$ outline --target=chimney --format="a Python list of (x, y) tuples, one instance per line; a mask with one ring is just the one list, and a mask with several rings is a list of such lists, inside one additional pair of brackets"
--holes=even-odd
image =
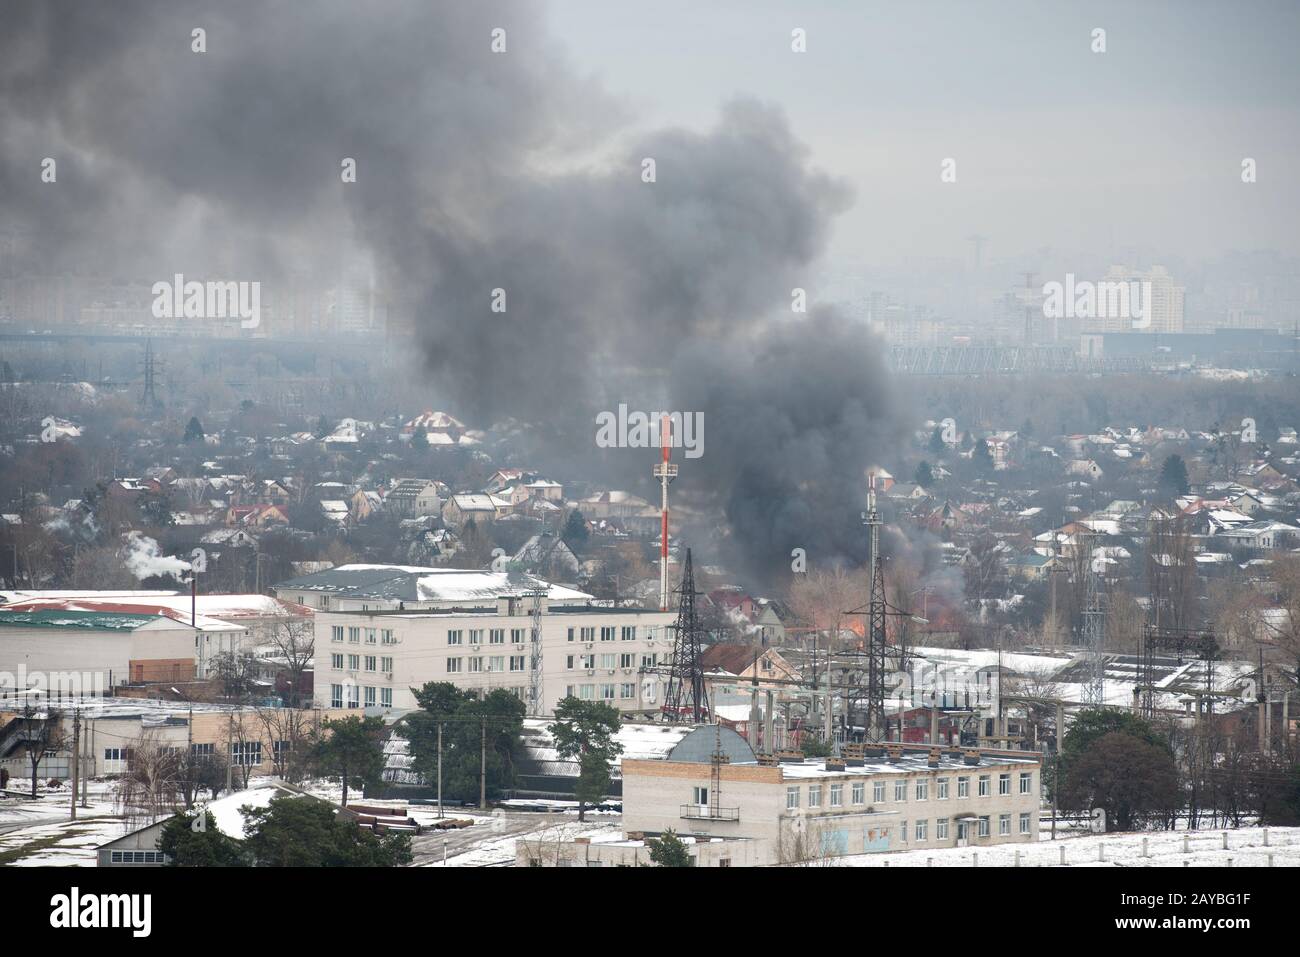
[(841, 758), (832, 756), (828, 756), (825, 760), (825, 770), (843, 772), (845, 769), (845, 761)]
[(901, 746), (891, 746), (886, 749), (886, 753), (889, 763), (897, 763), (902, 759), (903, 750)]
[(941, 757), (941, 748), (934, 747), (929, 750), (927, 762), (928, 767), (933, 768), (937, 768), (939, 765)]
[(980, 751), (976, 748), (969, 748), (964, 751), (963, 756), (963, 764), (973, 766), (980, 764)]

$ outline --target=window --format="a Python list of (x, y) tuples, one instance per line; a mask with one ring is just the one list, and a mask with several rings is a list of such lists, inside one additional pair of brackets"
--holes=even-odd
[(1010, 814), (1001, 814), (999, 817), (999, 835), (1009, 835), (1011, 832), (1011, 825)]
[(469, 643), (472, 645), (482, 644), (483, 629), (469, 629)]
[(468, 673), (480, 673), (483, 669), (483, 658), (479, 656), (468, 657)]
[(359, 707), (359, 688), (355, 685), (349, 685), (347, 688), (347, 708), (355, 708)]
[(797, 786), (787, 786), (786, 803), (787, 809), (797, 809), (800, 805), (800, 788)]
[(1031, 818), (1029, 812), (1024, 812), (1019, 815), (1019, 834), (1029, 834), (1031, 830)]
[(250, 742), (231, 742), (231, 762), (234, 767), (250, 767), (260, 765), (262, 761), (262, 745), (260, 741)]
[(492, 656), (489, 660), (489, 672), (501, 672), (505, 671), (505, 656)]
[(937, 779), (937, 800), (945, 800), (949, 798), (949, 779), (945, 777)]
[(855, 782), (852, 784), (851, 797), (852, 804), (857, 805), (861, 805), (865, 803), (865, 782)]
[(617, 656), (614, 654), (603, 654), (599, 657), (601, 662), (600, 667), (604, 669), (612, 669), (616, 668)]
[(917, 820), (915, 823), (915, 837), (916, 841), (921, 842), (928, 840), (927, 831), (928, 833), (928, 821), (924, 820)]
[(364, 660), (365, 664), (364, 670), (368, 672), (374, 672), (376, 669), (376, 656), (372, 655), (367, 655)]
[(342, 684), (331, 684), (331, 708), (343, 708)]
[(580, 663), (580, 667), (584, 669), (594, 669), (595, 665), (595, 655), (591, 654), (584, 654), (579, 657)]
[(841, 807), (843, 804), (843, 784), (836, 783), (830, 786), (830, 807)]
[(364, 694), (364, 704), (368, 707), (374, 707), (376, 703), (376, 689), (372, 686), (368, 686), (363, 688)]
[(348, 627), (348, 641), (351, 643), (359, 643), (360, 639), (360, 627)]
[[(511, 644), (522, 644), (524, 641), (525, 630), (521, 628), (513, 628), (511, 631)], [(570, 636), (568, 640), (573, 640), (572, 635), (573, 629), (569, 629)]]
[(462, 643), (463, 632), (460, 630), (448, 630), (448, 645), (461, 645)]
[(693, 803), (702, 807), (708, 805), (708, 788), (697, 786), (693, 788)]
[(380, 662), (380, 671), (387, 673), (391, 673), (393, 670), (393, 657), (381, 657)]
[(624, 699), (632, 699), (636, 697), (636, 685), (633, 681), (632, 683), (622, 683), (620, 686), (620, 697)]
[(166, 856), (160, 851), (111, 851), (111, 863), (120, 864), (161, 864), (166, 862)]
[(595, 695), (595, 684), (584, 684), (580, 686), (580, 698), (583, 700), (593, 700)]
[(333, 641), (342, 642), (344, 637), (344, 630), (343, 626), (331, 626), (331, 638)]
[(949, 835), (949, 820), (946, 818), (941, 818), (936, 821), (936, 840), (947, 840)]
[(332, 669), (337, 670), (342, 670), (344, 667), (344, 657), (342, 653), (331, 654)]
[(1032, 772), (1021, 772), (1019, 779), (1019, 794), (1030, 794), (1032, 791)]
[(657, 660), (657, 655), (652, 653), (653, 654), (642, 654), (641, 659), (641, 668), (650, 668), (655, 667)]
[(376, 629), (372, 628), (366, 628), (366, 644), (376, 644)]
[(978, 779), (978, 795), (981, 797), (989, 796), (990, 792), (990, 775), (981, 775)]
[(915, 783), (915, 799), (918, 801), (928, 800), (928, 785), (929, 783), (927, 779), (917, 779)]
[(990, 820), (988, 816), (982, 816), (978, 818), (978, 837), (988, 837), (990, 833)]
[(635, 655), (630, 653), (624, 653), (619, 656), (620, 665), (619, 666), (626, 669), (633, 668), (635, 665)]
[(811, 785), (809, 788), (809, 794), (808, 807), (813, 808), (821, 806), (821, 785)]
[(904, 843), (908, 842), (909, 837), (908, 820), (902, 820), (901, 823), (900, 833), (902, 840)]
[(882, 781), (873, 782), (873, 802), (878, 804), (885, 802), (885, 783)]
[(1003, 773), (999, 775), (999, 795), (1009, 795), (1011, 792), (1011, 777), (1010, 773)]
[(601, 696), (604, 701), (611, 701), (615, 699), (615, 684), (601, 684)]
[(894, 802), (906, 802), (906, 780), (899, 780), (894, 782)]
[(360, 667), (360, 656), (353, 654), (348, 656), (348, 669), (352, 671), (357, 671)]
[(636, 626), (622, 626), (621, 633), (621, 639), (624, 641), (632, 641), (636, 639)]
[(965, 776), (960, 776), (958, 779), (958, 787), (957, 798), (965, 798), (969, 797), (969, 778)]
[(395, 642), (394, 634), (392, 629), (383, 629), (381, 632), (381, 642), (384, 644), (394, 644)]
[(602, 626), (600, 630), (601, 631), (600, 638), (602, 642), (610, 641), (611, 642), (615, 640), (616, 636), (616, 628), (613, 626)]
[(518, 656), (510, 656), (509, 666), (511, 672), (521, 672), (525, 670), (525, 656), (520, 655)]
[(387, 708), (392, 707), (392, 688), (380, 688), (380, 702), (381, 706)]
[[(575, 639), (576, 628), (570, 626), (567, 630), (567, 640), (572, 643)], [(513, 637), (513, 630), (512, 635)]]
[(504, 629), (491, 629), (489, 633), (489, 642), (492, 644), (504, 644), (505, 637), (505, 633)]
[[(195, 757), (210, 757), (215, 755), (215, 746), (211, 743), (204, 743), (200, 744), (191, 744), (191, 755)], [(333, 686), (340, 688), (342, 686)]]
[(454, 658), (448, 658), (446, 664), (447, 673), (459, 673), (462, 669), (462, 659), (458, 657)]

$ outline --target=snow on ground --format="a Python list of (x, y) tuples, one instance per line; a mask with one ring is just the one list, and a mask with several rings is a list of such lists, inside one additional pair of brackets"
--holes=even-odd
[[(622, 839), (621, 825), (613, 822), (604, 823), (583, 822), (548, 814), (532, 814), (525, 816), (501, 816), (486, 824), (476, 838), (457, 854), (448, 856), (446, 867), (513, 866), (516, 859), (516, 847), (519, 840), (546, 843), (567, 842), (579, 837), (590, 837), (594, 843)], [(422, 866), (442, 866), (441, 860), (422, 862)], [(478, 824), (468, 831), (479, 832)], [(515, 833), (503, 833), (513, 828)]]
[[(1269, 867), (1268, 854), (1273, 854), (1272, 867), (1300, 867), (1300, 827), (1245, 827), (1233, 830), (1161, 831), (1101, 835), (1061, 836), (1053, 842), (1044, 834), (1038, 843), (1020, 843), (971, 848), (922, 849), (881, 854), (855, 855), (828, 862), (828, 866), (888, 867), (1015, 867), (1017, 850), (1021, 867), (1061, 866), (1061, 849), (1065, 851), (1065, 866), (1114, 867), (1224, 867)], [(1147, 840), (1148, 857), (1142, 857), (1143, 838)], [(1183, 853), (1184, 835), (1188, 840), (1189, 853)], [(1268, 831), (1269, 846), (1264, 846), (1264, 830)], [(1227, 836), (1227, 850), (1223, 846), (1225, 832)]]
[(124, 835), (126, 828), (121, 818), (101, 814), (108, 806), (78, 809), (78, 820), (35, 825), (0, 835), (0, 866), (95, 866), (97, 846)]

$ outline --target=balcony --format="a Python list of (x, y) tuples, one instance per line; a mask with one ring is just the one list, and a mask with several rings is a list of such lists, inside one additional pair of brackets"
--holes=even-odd
[(706, 805), (690, 804), (680, 805), (680, 815), (681, 819), (696, 820), (729, 821), (739, 821), (739, 808), (711, 807)]

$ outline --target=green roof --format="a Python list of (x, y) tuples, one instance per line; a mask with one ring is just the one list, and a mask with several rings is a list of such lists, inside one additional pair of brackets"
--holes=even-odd
[(106, 612), (61, 610), (47, 610), (28, 612), (6, 612), (0, 609), (0, 625), (14, 627), (127, 631), (135, 630), (163, 616), (154, 615), (136, 615)]

